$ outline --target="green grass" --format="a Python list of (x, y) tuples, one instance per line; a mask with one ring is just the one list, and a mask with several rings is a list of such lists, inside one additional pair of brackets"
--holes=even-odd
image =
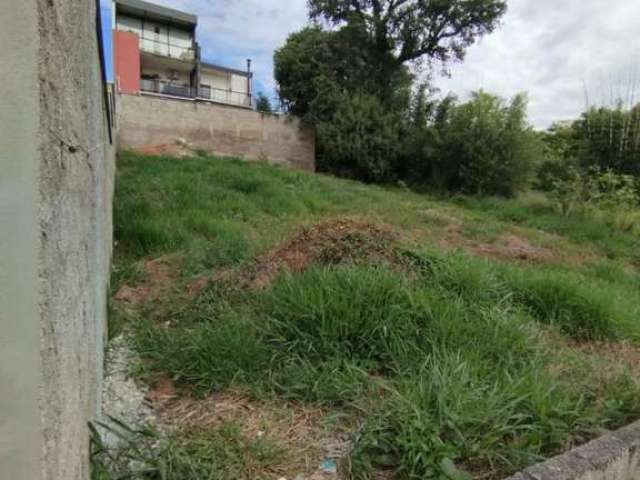
[(487, 218), (515, 224), (563, 236), (579, 245), (596, 247), (599, 251), (609, 258), (624, 258), (636, 263), (640, 261), (640, 237), (632, 232), (618, 229), (611, 223), (599, 218), (582, 215), (567, 217), (558, 213), (551, 202), (536, 195), (529, 195), (520, 200), (508, 200), (497, 198), (482, 198), (457, 196), (452, 199), (454, 203), (474, 212), (480, 218)]
[[(140, 374), (147, 380), (168, 375), (180, 388), (198, 395), (229, 390), (245, 392), (247, 396), (316, 405), (342, 415), (351, 430), (352, 448), (341, 466), (347, 478), (370, 479), (377, 470), (391, 470), (397, 479), (468, 478), (469, 472), (496, 479), (640, 417), (640, 386), (628, 369), (606, 369), (609, 358), (597, 361), (572, 347), (575, 343), (625, 341), (640, 345), (640, 276), (629, 266), (636, 260), (638, 239), (628, 232), (612, 230), (594, 219), (573, 220), (568, 227), (543, 199), (505, 200), (458, 197), (451, 200), (238, 161), (207, 158), (177, 160), (125, 154), (119, 160), (115, 218), (117, 247), (113, 287), (144, 281), (143, 261), (163, 256), (180, 275), (172, 294), (137, 308), (114, 307), (118, 328), (128, 330), (142, 359)], [(262, 290), (247, 288), (242, 279), (266, 252), (305, 226), (346, 214), (385, 223), (399, 232), (398, 240), (371, 244), (388, 251), (381, 256), (350, 252), (351, 244), (325, 245), (304, 272), (282, 272)], [(487, 242), (517, 227), (534, 239), (540, 230), (559, 235), (571, 255), (579, 256), (583, 248), (591, 250), (583, 265), (556, 261), (546, 265), (498, 262), (440, 248), (457, 221), (466, 241)], [(229, 444), (239, 452), (218, 452), (219, 460), (202, 461), (197, 436), (185, 431), (168, 441), (199, 478), (247, 478), (238, 463), (256, 465), (254, 479), (269, 469), (262, 456), (237, 438)], [(185, 283), (203, 274), (216, 279), (195, 297), (182, 293)], [(204, 434), (215, 453), (220, 430)], [(190, 478), (177, 469), (174, 478)]]

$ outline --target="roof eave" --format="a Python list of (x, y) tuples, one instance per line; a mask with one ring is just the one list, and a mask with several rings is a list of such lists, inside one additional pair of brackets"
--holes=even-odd
[(141, 0), (116, 0), (116, 10), (126, 14), (139, 15), (144, 17), (182, 26), (195, 30), (199, 18), (195, 15), (170, 8), (161, 6)]

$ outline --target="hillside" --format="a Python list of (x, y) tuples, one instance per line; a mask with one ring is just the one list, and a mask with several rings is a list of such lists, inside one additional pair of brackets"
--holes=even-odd
[(136, 438), (135, 466), (125, 461), (120, 467), (143, 479), (141, 471), (163, 472), (171, 479), (218, 478), (222, 479), (337, 478), (500, 478), (640, 417), (640, 239), (597, 218), (561, 216), (546, 197), (535, 192), (514, 200), (467, 197), (440, 197), (226, 159), (197, 157), (181, 159), (124, 154), (119, 158), (115, 211), (116, 253), (112, 283), (111, 336), (127, 335), (141, 359), (134, 370), (138, 380), (147, 384), (162, 435), (145, 433)]

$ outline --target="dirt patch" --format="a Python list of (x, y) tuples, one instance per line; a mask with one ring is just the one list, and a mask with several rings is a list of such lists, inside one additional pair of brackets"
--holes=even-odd
[[(465, 236), (462, 222), (458, 220), (453, 220), (448, 223), (439, 236), (438, 243), (442, 249), (460, 249), (472, 255), (498, 260), (534, 264), (557, 263), (579, 266), (594, 260), (595, 256), (594, 252), (588, 248), (575, 246), (568, 242), (565, 238), (539, 231), (530, 231), (518, 228), (513, 228), (497, 237), (493, 242), (483, 242)], [(535, 237), (533, 241), (526, 237), (531, 236)]]
[(382, 260), (393, 260), (394, 254), (390, 244), (398, 238), (398, 234), (389, 226), (377, 224), (365, 219), (355, 218), (339, 218), (330, 220), (305, 229), (295, 236), (285, 244), (259, 260), (250, 274), (249, 286), (257, 290), (265, 287), (273, 281), (279, 272), (285, 269), (295, 272), (303, 272), (311, 263), (316, 263), (328, 265), (350, 262), (365, 258), (376, 258)]
[(504, 234), (498, 237), (497, 241), (490, 243), (481, 243), (464, 237), (462, 233), (462, 225), (458, 223), (454, 223), (447, 228), (445, 234), (439, 243), (441, 247), (446, 249), (459, 248), (473, 255), (483, 257), (500, 260), (528, 262), (529, 263), (550, 263), (558, 260), (558, 253), (548, 247), (532, 245), (529, 240), (515, 233)]
[(510, 234), (499, 237), (497, 243), (484, 243), (468, 246), (466, 250), (475, 255), (491, 258), (507, 260), (518, 260), (533, 263), (546, 263), (554, 261), (556, 258), (555, 252), (548, 248), (533, 245), (526, 239), (514, 234)]
[(202, 276), (196, 278), (188, 283), (186, 287), (186, 291), (188, 296), (192, 298), (196, 296), (203, 290), (208, 286), (211, 281), (210, 277)]
[(243, 436), (249, 440), (266, 438), (288, 451), (287, 460), (269, 473), (277, 477), (315, 479), (337, 479), (337, 475), (326, 475), (319, 466), (325, 458), (339, 459), (349, 451), (349, 437), (347, 433), (340, 434), (326, 427), (327, 411), (316, 407), (283, 402), (274, 403), (253, 401), (238, 393), (222, 393), (199, 399), (178, 394), (170, 381), (162, 378), (150, 392), (146, 399), (153, 405), (158, 421), (166, 428), (211, 428), (231, 421), (240, 426)]
[(603, 385), (612, 379), (629, 372), (633, 379), (640, 384), (640, 348), (628, 341), (579, 341), (568, 338), (556, 331), (545, 329), (540, 336), (541, 342), (547, 346), (549, 356), (556, 359), (550, 366), (550, 370), (553, 374), (561, 376), (570, 375), (574, 367), (572, 358), (562, 354), (556, 357), (555, 353), (570, 351), (577, 355), (577, 359), (582, 363), (586, 362), (591, 371), (591, 378), (594, 386)]
[(145, 262), (145, 269), (146, 275), (143, 284), (136, 287), (132, 287), (125, 284), (119, 289), (113, 298), (119, 303), (134, 306), (142, 305), (148, 301), (157, 299), (168, 294), (173, 286), (178, 275), (163, 258)]
[(158, 156), (165, 156), (178, 158), (182, 158), (194, 156), (194, 152), (193, 149), (184, 143), (177, 143), (144, 146), (135, 148), (134, 151), (143, 155)]
[(627, 369), (631, 372), (636, 380), (640, 382), (640, 349), (628, 342), (624, 341), (618, 342), (598, 342), (584, 343), (572, 342), (569, 346), (573, 349), (590, 357), (603, 360), (603, 365), (607, 371), (601, 373), (612, 376), (623, 373)]

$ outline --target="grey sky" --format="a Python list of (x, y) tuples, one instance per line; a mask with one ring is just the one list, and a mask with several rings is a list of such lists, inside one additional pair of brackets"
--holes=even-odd
[[(626, 93), (625, 89), (632, 81), (637, 84), (640, 99), (640, 0), (508, 0), (509, 11), (499, 29), (470, 48), (464, 63), (451, 66), (451, 78), (436, 77), (436, 84), (445, 92), (450, 90), (464, 98), (472, 90), (481, 88), (508, 97), (524, 90), (529, 93), (531, 122), (538, 127), (546, 127), (553, 121), (575, 117), (584, 109), (586, 85), (592, 102), (602, 102)], [(273, 50), (283, 44), (288, 34), (301, 28), (306, 20), (306, 0), (151, 0), (166, 5), (197, 13), (200, 17), (199, 35), (207, 58), (241, 68), (247, 56), (254, 59), (258, 88), (273, 94), (272, 67)]]

